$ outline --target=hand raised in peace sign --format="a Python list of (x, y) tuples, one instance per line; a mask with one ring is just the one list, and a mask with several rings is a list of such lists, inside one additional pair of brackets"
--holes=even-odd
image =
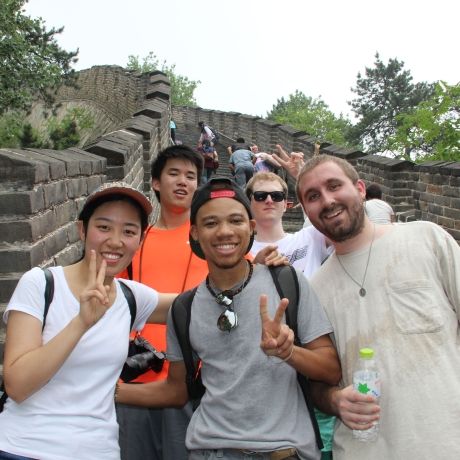
[(267, 356), (276, 356), (283, 360), (289, 359), (292, 354), (294, 343), (294, 332), (285, 324), (282, 321), (285, 311), (289, 302), (286, 298), (281, 299), (273, 319), (269, 316), (267, 307), (268, 299), (266, 295), (260, 295), (260, 312), (262, 327), (262, 336), (260, 345), (262, 349)]
[(294, 178), (297, 178), (304, 164), (304, 156), (303, 152), (293, 152), (289, 155), (283, 148), (280, 144), (277, 144), (276, 147), (277, 152), (272, 155), (275, 160)]
[(104, 282), (106, 270), (106, 261), (102, 260), (99, 272), (97, 272), (96, 255), (95, 251), (91, 249), (90, 253), (89, 272), (88, 283), (86, 287), (80, 295), (80, 311), (79, 315), (83, 323), (88, 329), (98, 322), (99, 320), (105, 313), (109, 307), (109, 300), (108, 293), (111, 287), (104, 285)]

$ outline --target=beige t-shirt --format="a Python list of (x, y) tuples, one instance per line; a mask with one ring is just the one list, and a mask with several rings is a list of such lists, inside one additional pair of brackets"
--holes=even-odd
[[(460, 459), (460, 341), (459, 326), (460, 294), (460, 249), (454, 239), (437, 225), (427, 222), (412, 222), (394, 225), (392, 229), (374, 242), (364, 286), (367, 292), (366, 297), (359, 297), (359, 287), (345, 274), (334, 253), (314, 275), (311, 283), (327, 313), (334, 329), (334, 335), (342, 367), (344, 387), (352, 384), (352, 373), (360, 347), (372, 347), (375, 351), (382, 384), (380, 433), (376, 443), (361, 443), (353, 439), (351, 430), (341, 423), (336, 426), (333, 454), (335, 460), (405, 460), (409, 458), (431, 460)], [(368, 248), (339, 257), (348, 272), (358, 282), (362, 281), (368, 255)]]

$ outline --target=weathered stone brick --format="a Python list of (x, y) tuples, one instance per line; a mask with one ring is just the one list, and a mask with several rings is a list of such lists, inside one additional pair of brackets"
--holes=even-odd
[(74, 198), (79, 197), (87, 193), (87, 184), (85, 178), (74, 178), (67, 181), (67, 195), (69, 199), (73, 199)]
[(443, 216), (439, 216), (438, 219), (438, 224), (444, 227), (445, 228), (454, 228), (455, 226), (455, 221), (452, 219), (447, 218)]
[(73, 244), (68, 246), (58, 254), (55, 256), (56, 265), (66, 266), (74, 263), (80, 259), (82, 255), (82, 246), (78, 244)]
[(44, 249), (44, 245), (40, 242), (36, 244), (14, 248), (0, 249), (0, 259), (2, 262), (0, 265), (0, 273), (22, 273), (30, 269), (35, 266), (38, 266), (45, 258)]
[(2, 236), (2, 242), (7, 243), (30, 242), (34, 241), (38, 238), (40, 231), (40, 224), (39, 219), (35, 218), (36, 219), (19, 220), (4, 222), (0, 222), (0, 233)]
[[(18, 282), (20, 275), (19, 273), (8, 273), (8, 274), (0, 276), (0, 303), (8, 303)], [(1, 320), (0, 323), (4, 323)]]
[(443, 196), (450, 197), (455, 197), (460, 198), (460, 187), (454, 187), (447, 185), (445, 186), (443, 186)]
[(438, 195), (442, 194), (442, 186), (439, 185), (429, 184), (427, 186), (427, 192), (430, 193)]
[(56, 217), (56, 225), (59, 227), (65, 226), (76, 218), (76, 207), (74, 201), (68, 201), (56, 206), (54, 210)]
[(39, 224), (38, 231), (39, 232), (38, 237), (43, 237), (53, 232), (58, 228), (56, 215), (53, 209), (50, 209), (39, 215), (35, 218), (38, 219)]
[(2, 179), (0, 182), (0, 190), (5, 191), (13, 190), (18, 191), (33, 189), (35, 184), (46, 181), (50, 179), (50, 173), (48, 165), (44, 162), (32, 159), (22, 151), (18, 150), (12, 150), (0, 149), (0, 176)]
[(25, 215), (37, 212), (44, 209), (44, 197), (41, 188), (38, 190), (33, 190), (20, 192), (8, 191), (0, 192), (0, 215)]
[(431, 213), (438, 215), (442, 215), (442, 207), (433, 203), (428, 203), (428, 211)]
[(68, 242), (67, 239), (67, 232), (65, 228), (60, 228), (44, 238), (45, 252), (45, 257), (50, 258), (54, 257), (58, 253), (66, 247)]
[(45, 184), (43, 186), (45, 201), (45, 207), (47, 208), (57, 203), (61, 203), (67, 200), (67, 196), (66, 181), (58, 181), (53, 183)]
[(67, 232), (67, 239), (70, 245), (71, 244), (80, 241), (80, 237), (77, 224), (76, 221), (75, 222), (71, 222), (65, 227)]
[(460, 209), (454, 209), (447, 207), (445, 208), (444, 209), (444, 215), (449, 218), (459, 221), (460, 221)]
[(450, 206), (451, 200), (451, 198), (446, 196), (434, 195), (433, 198), (433, 202), (441, 206)]

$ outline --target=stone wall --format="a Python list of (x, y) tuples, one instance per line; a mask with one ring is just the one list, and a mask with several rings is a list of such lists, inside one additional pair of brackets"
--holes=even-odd
[[(102, 183), (122, 180), (145, 192), (159, 210), (150, 186), (150, 163), (160, 150), (169, 145), (170, 95), (169, 80), (160, 72), (141, 75), (131, 75), (122, 69), (108, 66), (95, 68), (82, 72), (78, 80), (81, 84), (81, 94), (74, 90), (67, 89), (58, 95), (80, 103), (97, 104), (105, 108), (99, 112), (109, 114), (107, 125), (114, 129), (95, 137), (93, 142), (83, 149), (74, 148), (61, 151), (0, 149), (0, 259), (0, 312), (1, 316), (19, 278), (26, 271), (35, 266), (67, 265), (76, 261), (81, 255), (81, 247), (75, 222), (86, 196)], [(2, 353), (4, 330), (2, 321), (0, 328), (0, 358)]]
[[(344, 158), (356, 167), (362, 179), (367, 183), (376, 182), (382, 187), (384, 200), (389, 202), (397, 214), (399, 221), (420, 220), (428, 220), (443, 226), (460, 244), (460, 162), (431, 162), (418, 165), (410, 161), (393, 159), (375, 155), (367, 155), (362, 152), (348, 149), (323, 142), (320, 152)], [(173, 107), (172, 115), (178, 127), (177, 136), (180, 140), (183, 132), (190, 139), (190, 132), (195, 132), (198, 140), (199, 132), (197, 128), (198, 121), (204, 121), (222, 133), (221, 139), (224, 145), (228, 145), (238, 137), (243, 137), (247, 142), (256, 143), (261, 151), (273, 151), (276, 144), (281, 144), (288, 151), (302, 151), (308, 157), (313, 154), (315, 139), (305, 132), (264, 119), (232, 112), (227, 113), (190, 107)], [(290, 190), (294, 189), (294, 181), (289, 177)]]

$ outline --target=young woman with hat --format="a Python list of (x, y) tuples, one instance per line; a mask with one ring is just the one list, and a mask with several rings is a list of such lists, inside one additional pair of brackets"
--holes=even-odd
[[(4, 313), (4, 320), (7, 324), (4, 364), (4, 381), (9, 397), (0, 416), (0, 459), (77, 459), (119, 460), (118, 431), (114, 406), (116, 384), (127, 355), (131, 316), (127, 301), (115, 275), (126, 268), (141, 242), (152, 206), (143, 194), (123, 183), (110, 183), (101, 187), (89, 195), (79, 216), (78, 227), (84, 246), (84, 254), (81, 260), (70, 266), (50, 267), (54, 280), (54, 293), (43, 330), (45, 279), (43, 270), (35, 267), (22, 276)], [(146, 322), (165, 322), (168, 308), (176, 295), (170, 294), (159, 294), (154, 290), (137, 282), (125, 280), (136, 301), (136, 315), (132, 329), (140, 330)]]

